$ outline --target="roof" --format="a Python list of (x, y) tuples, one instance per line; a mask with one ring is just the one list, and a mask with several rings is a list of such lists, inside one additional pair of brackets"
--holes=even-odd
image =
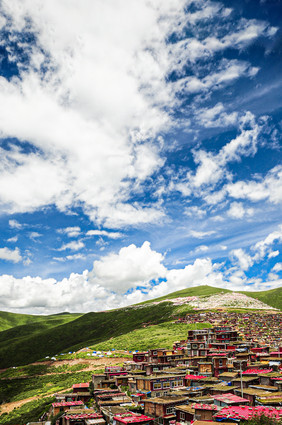
[(148, 416), (144, 415), (138, 415), (130, 412), (126, 412), (126, 413), (120, 415), (114, 416), (114, 419), (119, 422), (126, 424), (133, 423), (138, 423), (143, 422), (152, 421), (152, 418)]
[(91, 384), (87, 383), (80, 383), (79, 384), (75, 384), (71, 387), (74, 389), (79, 388), (89, 388), (89, 385)]
[(163, 397), (157, 397), (146, 399), (145, 398), (144, 403), (149, 402), (149, 403), (162, 404), (170, 404), (177, 403), (183, 401), (187, 401), (187, 397), (185, 396), (175, 396), (171, 397), (169, 396), (165, 396)]
[(202, 379), (206, 378), (206, 376), (198, 375), (187, 374), (185, 377), (185, 379), (196, 380)]
[(232, 407), (224, 407), (221, 411), (214, 415), (215, 418), (224, 418), (229, 419), (233, 418), (238, 419), (248, 419), (254, 416), (260, 415), (264, 414), (266, 416), (279, 418), (282, 417), (282, 408), (278, 409), (270, 407), (260, 406), (251, 407), (249, 406), (236, 406)]
[(52, 407), (65, 407), (76, 406), (80, 406), (84, 405), (83, 401), (79, 400), (79, 401), (60, 402), (56, 402), (52, 403)]
[(223, 401), (221, 402), (230, 403), (238, 403), (249, 402), (249, 400), (235, 395), (231, 393), (226, 393), (228, 394), (224, 394), (216, 395), (214, 396), (214, 400)]
[(181, 410), (182, 411), (193, 414), (195, 413), (195, 409), (190, 405), (178, 405), (174, 407), (176, 408), (175, 409)]
[(78, 413), (74, 411), (74, 413), (71, 413), (70, 411), (63, 417), (67, 420), (74, 419), (90, 419), (103, 418), (103, 416), (99, 414), (95, 413)]
[(248, 374), (260, 374), (269, 373), (273, 371), (273, 369), (247, 369), (246, 371), (242, 372), (243, 375)]
[(194, 403), (193, 405), (192, 403), (192, 407), (196, 410), (196, 409), (199, 410), (207, 410), (216, 411), (220, 409), (219, 406), (217, 406), (213, 404)]

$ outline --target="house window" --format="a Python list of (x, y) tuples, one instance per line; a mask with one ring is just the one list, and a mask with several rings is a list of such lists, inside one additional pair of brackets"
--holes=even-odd
[(160, 389), (162, 388), (162, 384), (160, 383), (154, 383), (153, 386), (154, 391), (155, 390)]
[(166, 408), (166, 412), (167, 416), (169, 414), (174, 414), (175, 410), (175, 408), (173, 407), (168, 407)]
[(163, 382), (163, 388), (170, 388), (170, 382)]
[(219, 366), (222, 366), (223, 364), (223, 360), (221, 359), (219, 359)]
[(155, 351), (154, 350), (153, 355), (157, 355), (157, 351)]
[(184, 422), (185, 418), (185, 413), (184, 412), (180, 412), (180, 420), (183, 420)]
[(199, 348), (198, 347), (197, 344), (192, 344), (192, 348), (195, 349)]

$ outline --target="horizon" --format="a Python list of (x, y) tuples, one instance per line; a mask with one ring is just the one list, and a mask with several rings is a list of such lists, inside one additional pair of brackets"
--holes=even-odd
[(148, 2), (144, 0), (72, 3), (22, 0), (20, 8), (16, 0), (2, 0), (0, 7), (1, 54), (0, 69), (0, 121), (1, 143), (0, 227), (2, 238), (0, 249), (0, 311), (51, 315), (65, 310), (75, 312), (108, 310), (135, 304), (186, 288), (205, 285), (236, 291), (262, 291), (282, 287), (282, 228), (281, 211), (282, 189), (281, 138), (282, 115), (281, 30), (282, 6), (266, 0), (237, 1), (173, 0)]

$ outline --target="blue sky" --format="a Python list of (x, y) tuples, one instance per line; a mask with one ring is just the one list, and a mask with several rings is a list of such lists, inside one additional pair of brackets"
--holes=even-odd
[(281, 3), (271, 1), (233, 1), (131, 0), (83, 2), (29, 0), (1, 0), (0, 5), (0, 123), (1, 149), (0, 220), (1, 235), (0, 258), (0, 310), (37, 313), (103, 310), (142, 301), (190, 286), (205, 284), (236, 290), (264, 290), (281, 286), (282, 200), (282, 167), (281, 163), (282, 87), (281, 60), (282, 56)]

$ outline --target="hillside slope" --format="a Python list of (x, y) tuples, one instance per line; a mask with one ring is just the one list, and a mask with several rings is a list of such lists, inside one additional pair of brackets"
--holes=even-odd
[[(160, 298), (125, 308), (97, 313), (88, 313), (79, 317), (72, 315), (60, 315), (46, 316), (41, 319), (29, 322), (35, 316), (30, 316), (26, 318), (27, 323), (0, 332), (0, 368), (27, 364), (43, 358), (71, 350), (75, 350), (92, 345), (102, 343), (112, 338), (116, 338), (141, 328), (145, 325), (160, 324), (193, 312), (193, 308), (200, 309), (215, 309), (222, 306), (225, 310), (245, 308), (268, 309), (268, 306), (261, 302), (268, 303), (268, 305), (282, 310), (281, 296), (282, 292), (281, 288), (272, 291), (235, 293), (228, 290), (206, 286), (200, 286), (177, 291)], [(15, 324), (19, 318), (14, 317)], [(192, 302), (188, 297), (193, 297)], [(119, 339), (114, 342), (119, 343)], [(25, 319), (21, 316), (20, 320)]]
[(186, 288), (185, 289), (170, 293), (164, 296), (137, 304), (137, 305), (141, 305), (150, 303), (154, 302), (158, 302), (171, 299), (186, 297), (190, 297), (194, 296), (205, 297), (222, 293), (227, 293), (232, 292), (229, 290), (220, 288), (212, 287), (207, 285), (203, 285), (201, 286)]
[(80, 314), (72, 314), (68, 313), (51, 315), (47, 316), (43, 315), (33, 315), (13, 313), (2, 311), (0, 311), (0, 332), (14, 327), (34, 323), (39, 323), (48, 322), (51, 326), (53, 321), (55, 327), (58, 323), (62, 324), (72, 320), (82, 315)]
[(255, 292), (241, 292), (244, 294), (250, 297), (254, 298), (267, 304), (275, 308), (282, 310), (282, 287), (271, 290)]
[(129, 332), (140, 327), (144, 324), (157, 324), (169, 320), (170, 316), (177, 310), (171, 303), (161, 303), (160, 305), (139, 307), (132, 307), (104, 312), (94, 313), (88, 313), (71, 322), (47, 329), (41, 323), (41, 329), (39, 329), (38, 324), (29, 324), (16, 327), (0, 333), (0, 369), (6, 367), (26, 364), (43, 358), (48, 355), (53, 355), (71, 349), (83, 348), (87, 345), (98, 343)]

